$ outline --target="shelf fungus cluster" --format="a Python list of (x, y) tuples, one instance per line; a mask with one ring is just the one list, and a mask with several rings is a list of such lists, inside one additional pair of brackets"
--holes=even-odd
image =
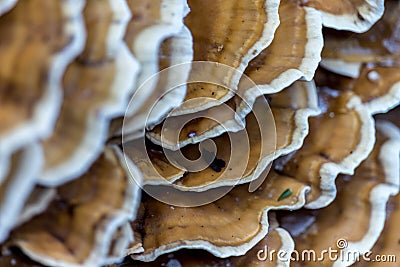
[(0, 266), (195, 266), (378, 266), (378, 259), (385, 259), (387, 266), (397, 266), (399, 261), (400, 177), (400, 4), (397, 0), (6, 0), (0, 0)]

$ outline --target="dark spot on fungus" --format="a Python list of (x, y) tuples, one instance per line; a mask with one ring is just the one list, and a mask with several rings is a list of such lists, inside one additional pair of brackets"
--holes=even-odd
[(224, 168), (226, 165), (225, 161), (221, 159), (215, 158), (211, 164), (210, 163), (210, 168), (211, 168), (216, 172), (221, 172), (222, 168)]
[(365, 21), (364, 17), (361, 17), (363, 16), (359, 13), (357, 13), (357, 16), (360, 21)]
[(163, 148), (160, 146), (155, 144), (148, 139), (146, 137), (145, 143), (146, 147), (151, 151), (149, 152), (161, 154), (163, 153)]
[(329, 159), (328, 155), (322, 152), (319, 153), (319, 154), (322, 158), (327, 159)]

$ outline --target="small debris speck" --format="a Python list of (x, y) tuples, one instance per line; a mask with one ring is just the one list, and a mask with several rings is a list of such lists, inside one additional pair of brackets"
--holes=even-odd
[(281, 201), (285, 199), (291, 195), (292, 193), (293, 192), (289, 189), (287, 189), (279, 196), (278, 201)]

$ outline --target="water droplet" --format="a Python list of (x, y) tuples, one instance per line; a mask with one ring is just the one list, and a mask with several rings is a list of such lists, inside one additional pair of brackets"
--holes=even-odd
[(297, 196), (293, 196), (291, 200), (291, 203), (295, 204), (295, 202), (296, 204), (299, 200)]
[(380, 77), (379, 73), (373, 70), (374, 71), (370, 71), (368, 74), (368, 79), (373, 82), (375, 82), (379, 80), (380, 78)]
[(196, 136), (196, 131), (191, 131), (186, 135), (190, 138), (192, 138)]
[(168, 261), (167, 266), (168, 267), (180, 267), (182, 266), (179, 261), (175, 259), (172, 259)]

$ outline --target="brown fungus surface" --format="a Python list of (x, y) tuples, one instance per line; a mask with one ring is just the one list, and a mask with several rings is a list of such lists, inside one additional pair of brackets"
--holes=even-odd
[(51, 201), (53, 200), (56, 195), (56, 189), (42, 186), (36, 185), (30, 193), (19, 216), (17, 225), (20, 225), (30, 220), (30, 219), (46, 210)]
[[(194, 61), (207, 61), (220, 63), (223, 67), (197, 69), (190, 74), (196, 76), (201, 72), (203, 76), (218, 77), (219, 85), (201, 82), (188, 85), (187, 92), (185, 100), (197, 100), (186, 102), (173, 113), (179, 115), (196, 112), (209, 108), (227, 100), (233, 96), (233, 92), (237, 90), (239, 80), (250, 60), (256, 56), (271, 43), (276, 29), (279, 23), (278, 11), (279, 1), (273, 0), (247, 0), (243, 1), (233, 0), (194, 1), (187, 1), (191, 11), (185, 19), (185, 24), (189, 29), (193, 36)], [(209, 101), (211, 99), (219, 101)]]
[[(146, 261), (151, 261), (163, 254), (185, 248), (206, 250), (218, 257), (223, 257), (243, 255), (265, 237), (268, 232), (268, 223), (267, 214), (269, 210), (282, 209), (297, 209), (304, 205), (305, 197), (308, 187), (290, 178), (278, 174), (274, 172), (270, 172), (262, 185), (254, 192), (250, 193), (246, 185), (236, 186), (229, 193), (218, 200), (206, 205), (188, 208), (171, 206), (158, 201), (150, 197), (144, 198), (142, 202), (144, 206), (143, 217), (133, 225), (133, 229), (138, 229), (142, 238), (143, 253), (131, 255), (135, 259)], [(280, 199), (281, 193), (290, 188), (292, 194), (286, 198)]]
[[(263, 94), (270, 94), (278, 92), (288, 87), (297, 80), (303, 77), (307, 80), (311, 80), (320, 60), (320, 53), (322, 49), (322, 42), (321, 21), (320, 14), (312, 8), (302, 7), (292, 1), (281, 1), (279, 8), (280, 23), (275, 33), (272, 43), (267, 47), (256, 57), (250, 61), (238, 86), (235, 98), (219, 105), (193, 114), (173, 117), (169, 118), (172, 124), (179, 124), (179, 121), (186, 120), (191, 116), (197, 116), (196, 122), (191, 122), (182, 129), (179, 142), (183, 145), (190, 143), (198, 142), (207, 137), (212, 137), (218, 135), (224, 131), (234, 130), (236, 131), (241, 127), (237, 124), (229, 127), (223, 125), (226, 129), (217, 126), (216, 120), (224, 122), (228, 122), (232, 120), (232, 113), (226, 114), (226, 108), (220, 106), (227, 106), (237, 112), (242, 119), (246, 116), (249, 111), (246, 107), (249, 105), (252, 106), (256, 99)], [(176, 149), (176, 145), (166, 144), (162, 145), (171, 149)], [(193, 86), (198, 85), (205, 90), (203, 84), (194, 83)], [(209, 96), (213, 97), (217, 91), (213, 90)], [(215, 120), (200, 117), (212, 116)], [(290, 40), (286, 39), (288, 35), (293, 36)], [(155, 132), (159, 131), (161, 127), (157, 126)], [(174, 111), (174, 116), (181, 113)], [(195, 132), (193, 136), (189, 134)], [(204, 101), (210, 102), (208, 99)]]
[(109, 250), (105, 260), (103, 260), (102, 265), (106, 265), (107, 266), (121, 261), (121, 260), (126, 254), (126, 249), (129, 245), (130, 242), (134, 239), (132, 230), (129, 222), (126, 222), (126, 223), (120, 226), (114, 233), (111, 242), (109, 246)]
[(361, 34), (355, 34), (350, 32), (346, 32), (330, 30), (326, 30), (324, 34), (325, 43), (322, 55), (323, 59), (321, 62), (321, 66), (336, 73), (354, 78), (360, 76), (365, 64), (371, 67), (379, 67), (398, 68), (400, 60), (400, 40), (399, 38), (400, 22), (398, 15), (400, 11), (400, 3), (397, 1), (385, 1), (386, 8), (383, 18), (376, 23), (369, 31)]
[(384, 0), (332, 0), (328, 2), (324, 0), (300, 0), (301, 4), (321, 11), (324, 26), (341, 30), (347, 30), (355, 32), (364, 32), (370, 28), (382, 16), (384, 9)]
[(344, 173), (351, 174), (354, 170), (368, 155), (372, 149), (375, 137), (372, 117), (362, 104), (359, 98), (351, 92), (341, 92), (326, 88), (319, 89), (320, 106), (323, 112), (318, 116), (310, 119), (310, 130), (301, 149), (280, 160), (276, 167), (285, 174), (307, 184), (311, 185), (311, 191), (307, 196), (307, 207), (312, 208), (319, 208), (324, 207), (334, 200), (336, 194), (335, 179), (339, 173)]
[(359, 96), (364, 105), (369, 112), (373, 114), (386, 112), (399, 104), (400, 100), (400, 66), (386, 66), (378, 64), (366, 64), (361, 67), (358, 78), (352, 78), (333, 73), (322, 69), (319, 69), (316, 75), (315, 79), (318, 86), (324, 86), (337, 89), (344, 92), (352, 92)]
[(4, 173), (3, 177), (0, 177), (0, 242), (5, 241), (11, 231), (19, 222), (24, 212), (24, 204), (29, 200), (29, 196), (34, 189), (36, 179), (40, 172), (43, 164), (43, 156), (40, 147), (36, 143), (21, 150), (18, 150), (11, 155), (7, 162), (8, 168)]
[[(210, 138), (216, 137), (227, 131), (231, 131), (235, 132), (244, 128), (244, 122), (247, 115), (251, 110), (250, 109), (242, 110), (246, 103), (236, 99), (233, 99), (221, 105), (198, 113), (168, 118), (164, 123), (157, 126), (146, 135), (155, 143), (171, 150), (176, 150), (189, 144), (197, 143)], [(316, 115), (318, 111), (316, 96), (316, 90), (313, 82), (305, 82), (299, 81), (289, 86), (282, 92), (265, 96), (268, 102), (269, 107), (265, 107), (267, 103), (262, 103), (263, 99), (262, 94), (251, 101), (255, 103), (258, 101), (258, 105), (268, 111), (269, 108), (272, 112), (279, 113), (279, 108), (283, 112), (292, 110), (293, 112), (297, 111), (304, 114), (310, 112), (305, 117)], [(256, 104), (251, 107), (256, 110)], [(182, 129), (179, 128), (182, 124)]]
[[(140, 71), (135, 91), (130, 105), (124, 117), (113, 121), (110, 134), (118, 142), (123, 133), (125, 139), (133, 140), (142, 137), (142, 130), (146, 127), (151, 127), (160, 122), (170, 110), (179, 106), (186, 95), (186, 83), (190, 70), (190, 63), (193, 58), (193, 48), (192, 33), (183, 25), (183, 20), (189, 11), (186, 1), (180, 0), (169, 1), (151, 0), (144, 1), (138, 0), (128, 0), (127, 3), (132, 16), (128, 23), (124, 38), (130, 50), (140, 63)], [(188, 63), (182, 67), (168, 68), (183, 63)], [(171, 88), (175, 89), (168, 92)]]
[[(400, 81), (399, 0), (187, 0), (0, 0), (0, 195), (0, 266), (40, 266), (85, 267), (114, 265), (126, 257), (121, 266), (165, 265), (170, 266), (332, 266), (332, 261), (296, 261), (259, 259), (272, 250), (295, 251), (321, 250), (345, 245), (340, 253), (356, 251), (355, 257), (372, 249), (372, 255), (398, 255), (398, 210), (400, 134), (399, 129), (382, 119), (399, 124)], [(192, 163), (178, 169), (179, 159), (170, 158), (181, 152)], [(354, 264), (354, 258), (333, 262), (333, 266)], [(186, 67), (168, 71), (165, 75), (153, 75), (186, 62)], [(216, 63), (210, 69), (198, 64), (200, 60)], [(183, 128), (177, 127), (177, 121), (191, 118)], [(258, 118), (259, 110), (270, 111), (267, 117)], [(177, 135), (162, 135), (163, 128)], [(107, 133), (114, 139), (106, 145)], [(361, 261), (357, 266), (374, 266)], [(134, 98), (128, 109), (129, 96)], [(122, 116), (126, 109), (124, 127)]]
[[(159, 266), (168, 266), (174, 264), (180, 264), (181, 266), (194, 267), (208, 266), (221, 267), (228, 266), (249, 267), (262, 266), (266, 267), (279, 266), (289, 266), (289, 262), (278, 260), (276, 256), (272, 259), (261, 260), (266, 255), (262, 254), (259, 255), (260, 250), (264, 251), (266, 247), (271, 251), (272, 250), (278, 251), (281, 250), (289, 252), (293, 250), (294, 246), (293, 241), (288, 232), (283, 229), (276, 226), (270, 226), (268, 235), (243, 256), (230, 257), (224, 259), (218, 258), (207, 252), (199, 250), (184, 250), (164, 255), (152, 262), (127, 261), (124, 267)], [(258, 255), (262, 257), (258, 260)]]
[(384, 228), (378, 240), (375, 244), (373, 248), (371, 249), (371, 253), (367, 259), (367, 260), (362, 259), (360, 262), (355, 264), (354, 266), (357, 267), (365, 266), (365, 263), (372, 267), (377, 267), (382, 266), (384, 261), (385, 266), (392, 267), (398, 266), (398, 262), (397, 262), (400, 257), (399, 242), (399, 225), (398, 223), (400, 219), (400, 194), (397, 194), (390, 199), (387, 205), (387, 209), (386, 211), (387, 215)]
[[(257, 109), (264, 109), (263, 102), (256, 102), (254, 112), (247, 116), (245, 130), (231, 133), (225, 133), (212, 139), (216, 146), (215, 159), (204, 167), (208, 167), (198, 171), (179, 169), (171, 162), (181, 151), (184, 157), (190, 160), (194, 160), (201, 156), (204, 160), (203, 148), (195, 144), (186, 146), (177, 151), (166, 150), (148, 140), (146, 141), (147, 155), (141, 145), (145, 141), (141, 140), (124, 143), (124, 150), (132, 161), (139, 167), (144, 174), (144, 184), (169, 184), (174, 181), (173, 186), (181, 190), (198, 191), (203, 191), (207, 189), (250, 182), (256, 179), (274, 159), (300, 148), (308, 130), (308, 117), (318, 115), (315, 87), (295, 85), (279, 93), (267, 97), (270, 104), (273, 117), (257, 117)], [(241, 157), (235, 157), (236, 153), (241, 153)], [(276, 128), (276, 136), (271, 134)], [(308, 83), (298, 82), (303, 85)], [(248, 140), (248, 143), (243, 140)]]
[[(124, 140), (133, 140), (144, 135), (142, 131), (145, 128), (150, 128), (159, 123), (167, 116), (169, 111), (179, 106), (186, 94), (186, 84), (191, 67), (189, 63), (193, 59), (192, 38), (191, 34), (187, 28), (183, 27), (181, 31), (174, 36), (164, 40), (160, 46), (158, 63), (160, 72), (156, 75), (145, 81), (138, 89), (132, 98), (125, 117), (119, 121), (119, 127), (112, 133), (115, 135), (124, 135)], [(141, 104), (142, 94), (147, 94), (155, 82), (154, 89), (147, 97)]]
[(400, 11), (400, 2), (389, 0), (385, 2), (385, 12), (382, 18), (373, 26), (367, 32), (359, 34), (355, 34), (351, 32), (328, 29), (324, 29), (324, 40), (325, 42), (322, 54), (323, 59), (333, 59), (342, 60), (346, 62), (367, 62), (374, 63), (386, 61), (397, 58), (399, 61), (400, 53), (400, 40), (398, 34), (400, 27), (400, 19), (398, 15)]
[(122, 40), (122, 30), (126, 25), (129, 14), (127, 9), (117, 9), (114, 5), (118, 5), (115, 0), (113, 5), (109, 0), (88, 0), (83, 12), (86, 28), (88, 34), (84, 50), (80, 56), (68, 66), (63, 78), (63, 87), (64, 97), (59, 116), (53, 133), (43, 144), (46, 162), (44, 171), (39, 180), (42, 184), (54, 186), (70, 180), (80, 175), (85, 171), (101, 152), (108, 133), (108, 122), (112, 117), (123, 113), (126, 107), (126, 99), (131, 91), (138, 66)]
[(369, 251), (378, 238), (383, 228), (386, 215), (386, 205), (390, 196), (397, 194), (399, 187), (399, 170), (400, 134), (399, 129), (386, 122), (377, 122), (377, 140), (373, 150), (366, 160), (361, 163), (352, 176), (346, 175), (340, 176), (337, 181), (338, 194), (332, 204), (322, 210), (307, 211), (303, 210), (298, 212), (288, 213), (280, 218), (282, 225), (288, 229), (294, 237), (297, 251), (314, 250), (317, 256), (321, 255), (322, 250), (330, 248), (336, 250), (337, 259), (325, 257), (322, 262), (303, 259), (294, 263), (294, 266), (332, 266), (333, 261), (347, 265), (354, 263), (356, 259), (353, 252), (359, 252), (355, 255), (363, 254)]
[[(167, 1), (155, 0), (127, 0), (126, 3), (132, 15), (127, 25), (126, 31), (124, 36), (124, 40), (132, 53), (138, 60), (140, 64), (140, 71), (137, 82), (137, 89), (141, 86), (145, 85), (145, 90), (139, 91), (135, 105), (135, 111), (141, 108), (151, 94), (160, 89), (155, 86), (157, 83), (146, 84), (146, 80), (166, 66), (159, 59), (163, 51), (162, 43), (173, 36), (179, 38), (183, 29), (183, 19), (189, 11), (186, 1), (180, 0)], [(186, 45), (185, 50), (192, 50), (191, 45)], [(189, 61), (192, 59), (183, 58), (184, 61)], [(131, 110), (129, 114), (133, 115)], [(160, 94), (155, 95), (160, 96)]]
[[(224, 114), (226, 109), (225, 105), (233, 109), (238, 113), (240, 118), (244, 118), (249, 111), (246, 107), (248, 105), (252, 106), (256, 99), (263, 94), (270, 94), (278, 92), (285, 88), (290, 86), (293, 82), (303, 77), (307, 80), (311, 80), (320, 60), (320, 53), (322, 49), (322, 43), (321, 21), (320, 14), (312, 8), (302, 7), (292, 1), (281, 1), (279, 8), (279, 15), (281, 19), (280, 23), (275, 33), (272, 43), (266, 48), (256, 57), (250, 61), (238, 86), (235, 98), (223, 103), (216, 107), (211, 108), (192, 114), (198, 117), (195, 128), (191, 122), (181, 130), (182, 135), (179, 141), (183, 145), (190, 143), (197, 142), (208, 137), (212, 137), (218, 135), (222, 131), (221, 126), (217, 127), (217, 121), (199, 117), (211, 115), (220, 121), (226, 122), (232, 120), (232, 114)], [(224, 125), (227, 131), (232, 130), (236, 131), (241, 127), (238, 125), (234, 125), (229, 128)], [(186, 120), (190, 115), (177, 116), (175, 120)], [(163, 144), (167, 148), (174, 149), (171, 144)], [(294, 37), (289, 40), (285, 37), (289, 35)], [(215, 95), (216, 91), (211, 91), (211, 96)], [(189, 135), (190, 132), (195, 132), (195, 135)], [(205, 88), (202, 84), (199, 88)], [(157, 132), (159, 128), (156, 127)]]
[[(322, 24), (320, 15), (316, 10), (299, 5), (296, 1), (286, 0), (280, 2), (279, 10), (280, 23), (275, 33), (272, 43), (250, 62), (244, 73), (261, 88), (264, 94), (270, 94), (281, 90), (300, 78), (303, 77), (307, 80), (311, 80), (321, 58), (320, 55), (323, 45), (322, 34)], [(291, 36), (291, 38), (286, 37)]]
[(8, 12), (0, 17), (0, 56), (2, 60), (0, 71), (0, 152), (9, 154), (38, 138), (42, 138), (48, 135), (53, 127), (53, 122), (58, 113), (61, 100), (61, 94), (60, 82), (63, 72), (67, 64), (82, 50), (84, 31), (80, 13), (83, 1), (77, 1), (73, 4), (69, 1), (57, 1), (42, 0), (38, 1), (20, 1)]
[(33, 259), (47, 265), (68, 266), (91, 266), (103, 264), (107, 259), (109, 247), (112, 243), (113, 236), (124, 223), (133, 218), (136, 205), (139, 194), (136, 184), (129, 180), (124, 169), (119, 162), (120, 155), (113, 149), (109, 148), (103, 153), (85, 174), (78, 179), (63, 185), (57, 188), (57, 195), (45, 211), (14, 230), (8, 243), (17, 246), (27, 255)]

